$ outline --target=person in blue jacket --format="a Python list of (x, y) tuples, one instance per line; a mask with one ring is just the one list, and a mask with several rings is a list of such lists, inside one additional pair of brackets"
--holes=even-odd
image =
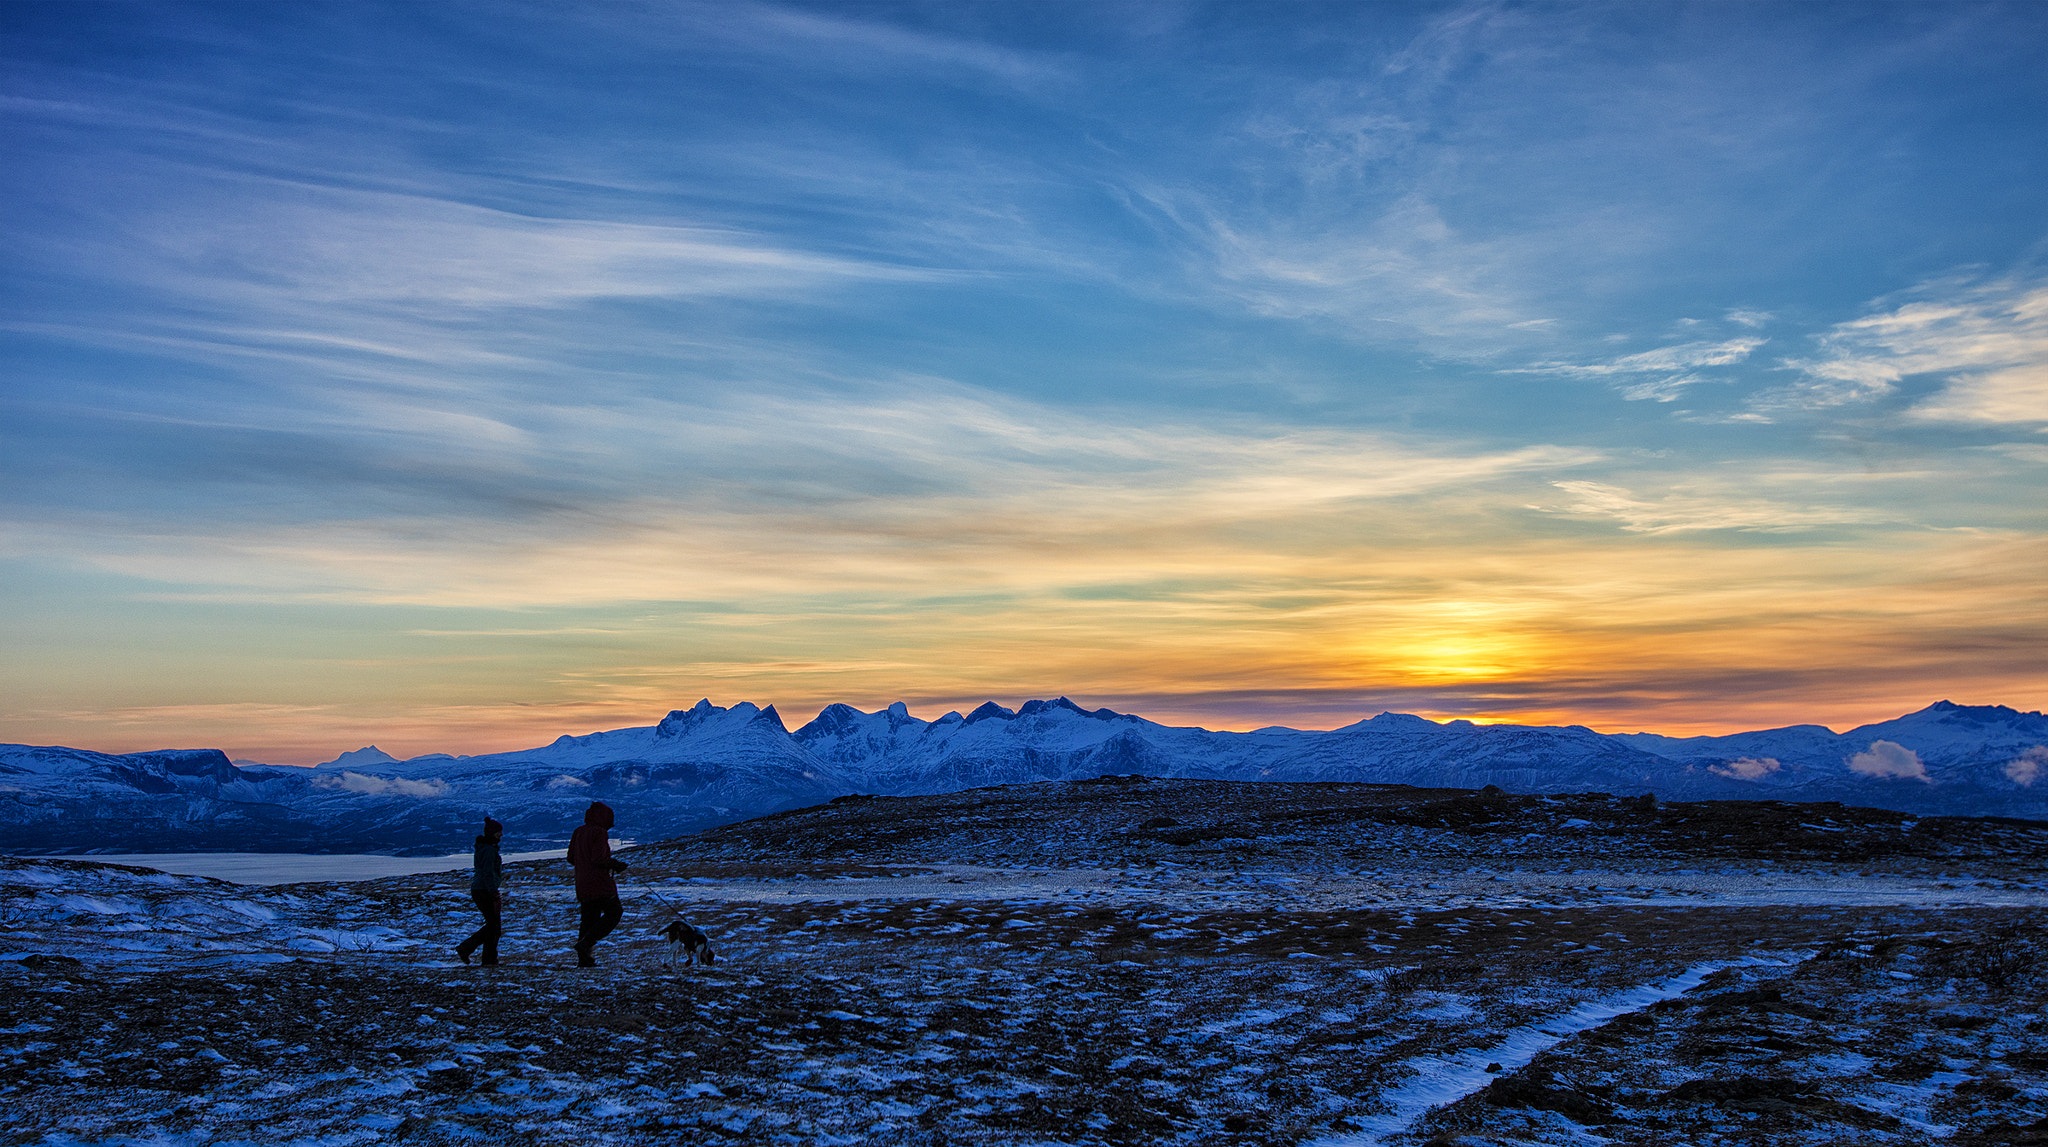
[(484, 925), (456, 946), (455, 952), (465, 965), (470, 964), (470, 954), (481, 948), (481, 965), (494, 966), (498, 964), (498, 943), (502, 933), (502, 862), (500, 852), (503, 824), (487, 816), (484, 823), (484, 833), (475, 838), (471, 886), (472, 899), (483, 916)]

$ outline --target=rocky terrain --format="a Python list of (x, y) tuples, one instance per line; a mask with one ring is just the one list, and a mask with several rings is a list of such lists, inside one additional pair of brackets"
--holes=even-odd
[[(2048, 1143), (2048, 933), (2041, 928), (2048, 824), (1769, 802), (1674, 803), (1595, 793), (1543, 797), (1363, 784), (1267, 784), (1113, 777), (925, 797), (846, 799), (625, 851), (627, 918), (591, 970), (572, 967), (573, 907), (561, 861), (510, 865), (504, 965), (463, 967), (449, 948), (474, 925), (460, 874), (262, 888), (58, 858), (0, 861), (0, 1140), (9, 1143), (1158, 1143), (1956, 1143)], [(664, 968), (654, 930), (679, 913), (711, 934), (722, 958), (710, 968)]]

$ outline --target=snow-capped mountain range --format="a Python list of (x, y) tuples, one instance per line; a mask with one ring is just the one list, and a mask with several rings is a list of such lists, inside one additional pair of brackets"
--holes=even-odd
[(113, 755), (60, 747), (0, 746), (0, 840), (6, 851), (459, 851), (487, 812), (507, 824), (508, 848), (535, 848), (564, 840), (590, 800), (601, 799), (618, 809), (620, 837), (654, 839), (851, 794), (908, 795), (1116, 774), (1289, 782), (1354, 781), (1544, 793), (1598, 791), (1676, 798), (1827, 800), (1913, 812), (2048, 818), (2048, 719), (2039, 712), (1939, 702), (1913, 714), (1841, 733), (1811, 724), (1707, 738), (1601, 734), (1583, 727), (1484, 725), (1386, 713), (1329, 732), (1271, 728), (1241, 733), (1171, 726), (1058, 698), (1009, 709), (992, 703), (927, 722), (899, 703), (871, 713), (836, 703), (792, 733), (772, 706), (695, 704), (648, 726), (565, 737), (535, 749), (476, 756), (429, 755), (401, 761), (371, 746), (309, 769), (233, 763), (214, 749)]

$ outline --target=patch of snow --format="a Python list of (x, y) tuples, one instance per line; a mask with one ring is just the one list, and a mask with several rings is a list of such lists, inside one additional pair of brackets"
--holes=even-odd
[(1592, 1001), (1549, 1021), (1517, 1029), (1491, 1047), (1443, 1056), (1423, 1056), (1406, 1062), (1417, 1074), (1412, 1081), (1382, 1093), (1379, 1100), (1390, 1109), (1383, 1114), (1354, 1117), (1361, 1130), (1315, 1140), (1316, 1147), (1375, 1147), (1387, 1137), (1399, 1133), (1432, 1108), (1454, 1103), (1485, 1088), (1497, 1075), (1486, 1068), (1497, 1063), (1503, 1072), (1514, 1072), (1572, 1036), (1603, 1025), (1620, 1016), (1684, 994), (1725, 968), (1758, 965), (1785, 966), (1793, 961), (1752, 957), (1744, 959), (1698, 963), (1676, 976)]

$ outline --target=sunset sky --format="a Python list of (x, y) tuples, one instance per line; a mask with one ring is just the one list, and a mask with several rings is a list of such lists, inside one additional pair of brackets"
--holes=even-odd
[(307, 764), (372, 741), (394, 754), (503, 750), (657, 718), (695, 701), (775, 703), (793, 728), (828, 701), (942, 712), (1059, 694), (1181, 725), (1331, 728), (1384, 710), (1677, 733), (1886, 719), (1938, 699), (2043, 708), (2048, 681), (2048, 4), (896, 4), (14, 3), (0, 17), (0, 741), (101, 748), (220, 747), (236, 758)]

